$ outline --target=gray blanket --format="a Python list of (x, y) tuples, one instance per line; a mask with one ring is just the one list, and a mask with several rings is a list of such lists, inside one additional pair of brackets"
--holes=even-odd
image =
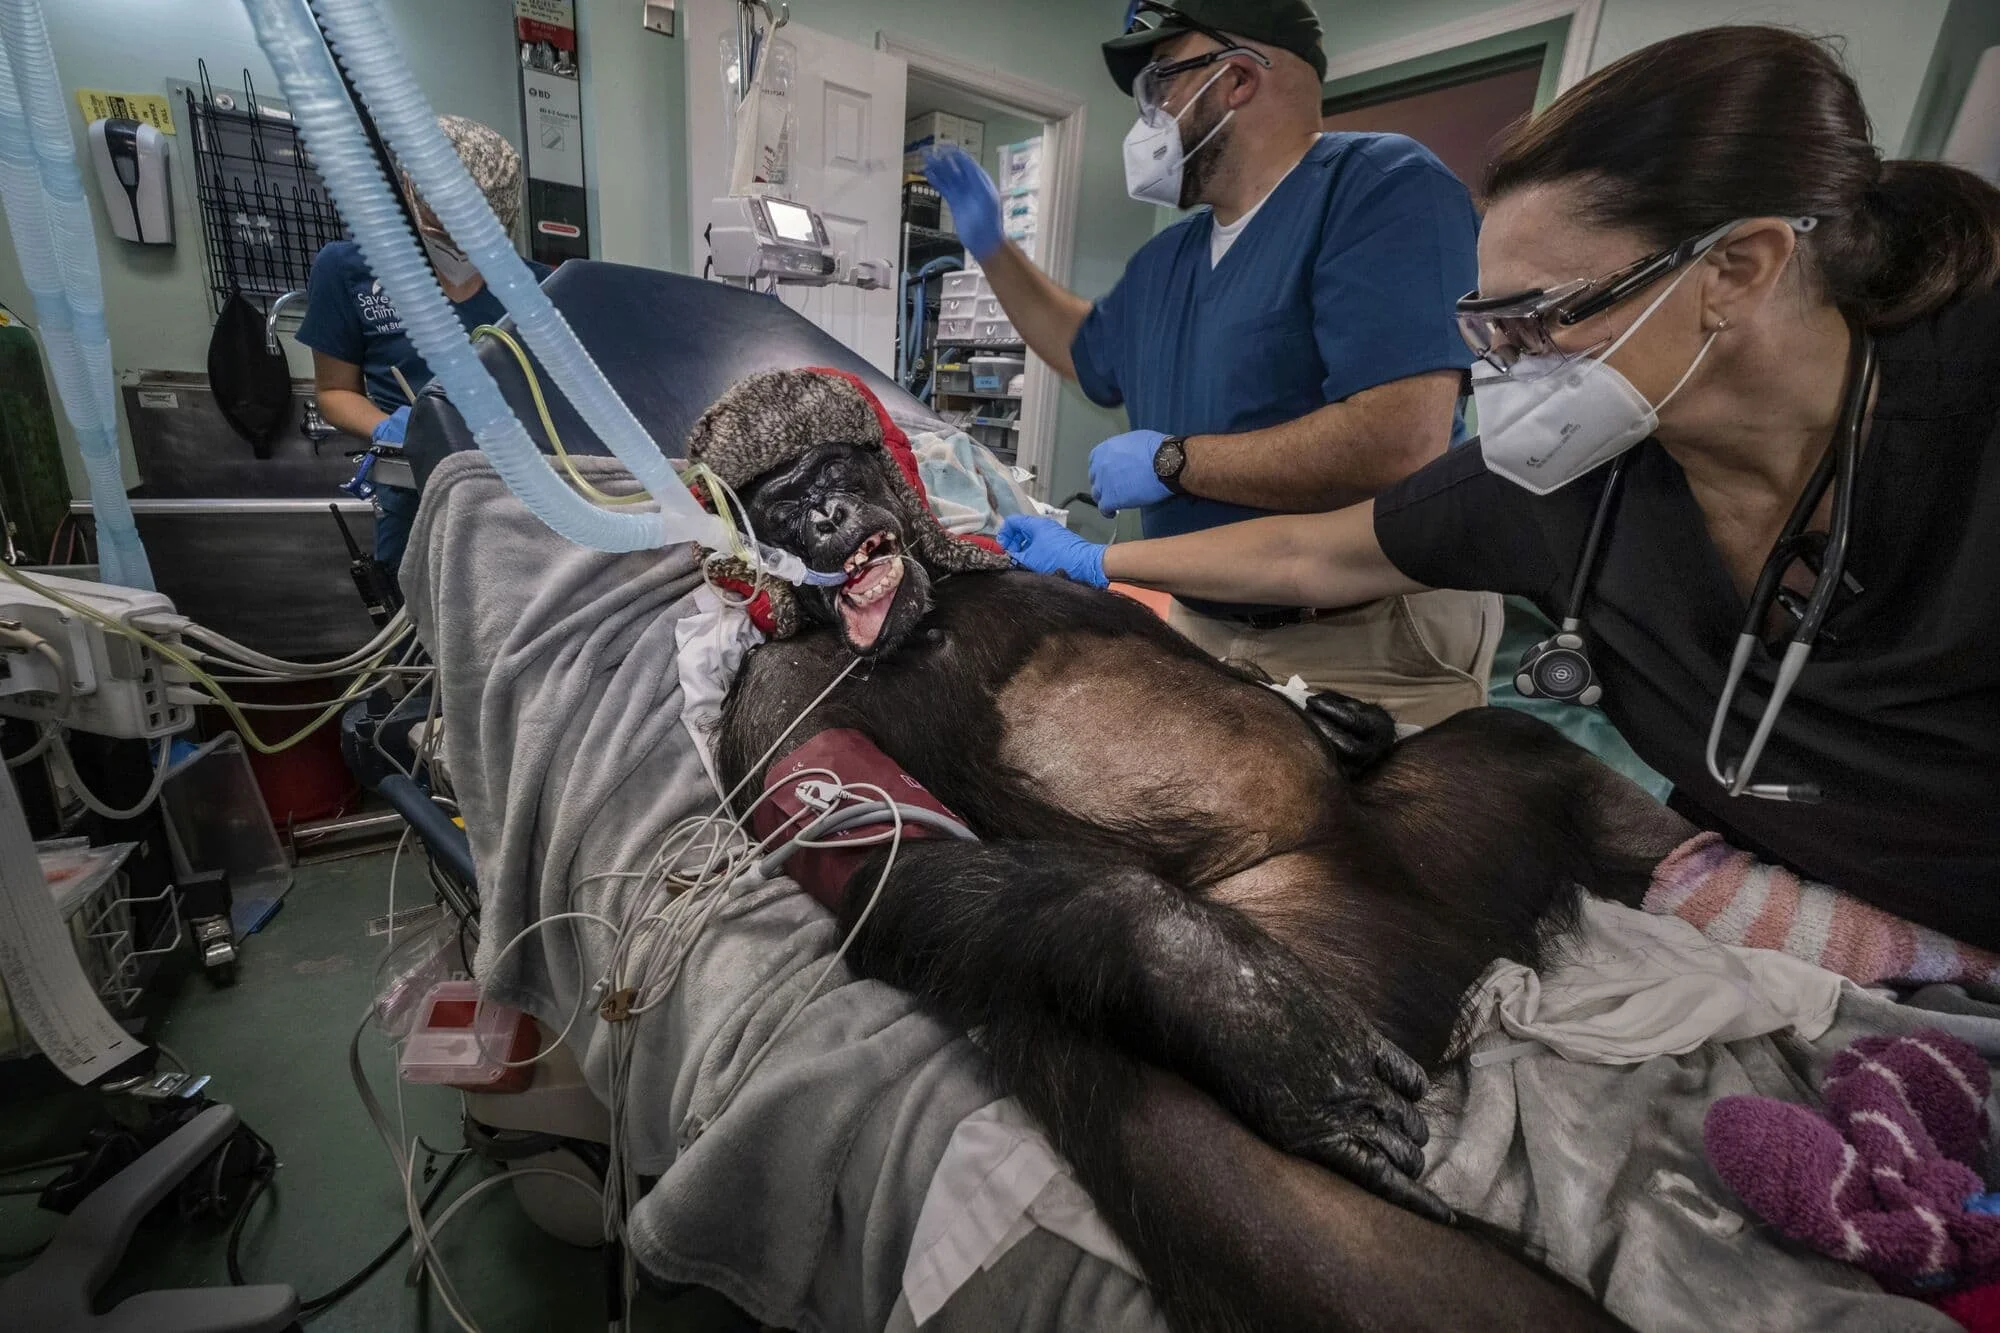
[[(837, 972), (719, 1119), (684, 1152), (676, 1149), (678, 1127), (710, 1108), (837, 944), (832, 918), (786, 879), (749, 886), (700, 941), (673, 1002), (641, 1019), (633, 1078), (632, 1148), (640, 1170), (661, 1176), (630, 1219), (635, 1255), (657, 1278), (710, 1285), (767, 1323), (806, 1330), (907, 1328), (909, 1314), (895, 1305), (912, 1232), (938, 1160), (959, 1120), (994, 1097), (980, 1054), (893, 989)], [(528, 516), (477, 454), (459, 454), (434, 472), (401, 574), (414, 616), (441, 669), (447, 769), (454, 774), (480, 877), (483, 918), (477, 968), (494, 994), (561, 1026), (584, 978), (604, 973), (607, 942), (599, 930), (548, 929), (500, 961), (499, 950), (530, 922), (566, 909), (604, 910), (620, 896), (616, 880), (572, 888), (590, 874), (641, 867), (672, 823), (713, 806), (715, 796), (681, 726), (674, 630), (700, 580), (685, 551), (608, 556), (569, 545)], [(1713, 1177), (1701, 1155), (1700, 1121), (1713, 1097), (1748, 1091), (1805, 1101), (1830, 1053), (1860, 1035), (1937, 1024), (2000, 1058), (2000, 1020), (1925, 1012), (1851, 996), (1819, 1043), (1763, 1037), (1624, 1067), (1570, 1064), (1547, 1055), (1448, 1073), (1439, 1087), (1431, 1184), (1459, 1208), (1520, 1233), (1552, 1265), (1640, 1329), (1954, 1329), (1931, 1308), (1885, 1296), (1863, 1274), (1775, 1239)], [(1156, 1329), (1158, 1314), (1134, 1280), (1051, 1233), (1037, 1230), (959, 1292), (926, 1329)], [(596, 1088), (605, 1088), (607, 1026), (587, 1017), (572, 1040)], [(613, 463), (578, 460), (605, 490), (629, 484)]]
[[(995, 1096), (977, 1051), (891, 988), (836, 972), (712, 1126), (684, 1152), (676, 1152), (677, 1128), (713, 1107), (739, 1067), (815, 978), (836, 940), (833, 919), (787, 879), (747, 887), (696, 947), (673, 1001), (638, 1021), (632, 1077), (632, 1152), (639, 1171), (661, 1175), (629, 1221), (635, 1257), (658, 1279), (711, 1286), (766, 1323), (800, 1329), (878, 1330), (889, 1323), (923, 1196), (956, 1123)], [(478, 870), (483, 916), (476, 968), (492, 994), (561, 1027), (584, 979), (604, 974), (609, 940), (601, 929), (558, 923), (499, 960), (501, 948), (532, 921), (565, 910), (604, 910), (619, 898), (621, 880), (577, 885), (592, 873), (642, 868), (673, 823), (714, 807), (715, 796), (681, 725), (674, 628), (700, 578), (686, 549), (609, 556), (571, 545), (542, 526), (507, 492), (481, 454), (448, 457), (431, 477), (400, 575), (420, 634), (440, 666), (446, 769), (453, 774)], [(1156, 1319), (1132, 1278), (1046, 1233), (962, 1291), (927, 1328), (1149, 1328)], [(571, 1039), (601, 1096), (606, 1086), (609, 1026), (589, 1016)], [(608, 491), (630, 483), (610, 460), (577, 460)]]

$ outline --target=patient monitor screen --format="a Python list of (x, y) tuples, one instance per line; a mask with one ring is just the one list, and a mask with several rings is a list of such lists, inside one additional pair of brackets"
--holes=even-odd
[(805, 207), (782, 201), (766, 200), (765, 204), (775, 235), (782, 240), (811, 245), (818, 244), (818, 239), (811, 212)]

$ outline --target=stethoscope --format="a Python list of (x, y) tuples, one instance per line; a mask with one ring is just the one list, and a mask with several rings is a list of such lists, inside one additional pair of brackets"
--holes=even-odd
[[(1705, 761), (1710, 776), (1731, 795), (1810, 803), (1822, 799), (1816, 783), (1759, 784), (1752, 781), (1778, 716), (1798, 679), (1840, 591), (1860, 591), (1845, 569), (1851, 529), (1853, 486), (1860, 454), (1862, 426), (1877, 367), (1875, 344), (1866, 332), (1856, 329), (1852, 338), (1841, 412), (1832, 441), (1805, 486), (1755, 583), (1706, 740)], [(1520, 693), (1592, 705), (1603, 695), (1581, 633), (1581, 608), (1607, 539), (1632, 451), (1615, 459), (1595, 511), (1558, 633), (1527, 651), (1514, 679)], [(1782, 603), (1797, 622), (1783, 653), (1772, 689), (1747, 749), (1736, 759), (1721, 757), (1722, 738), (1745, 672), (1774, 605)], [(1818, 556), (1818, 579), (1801, 607), (1796, 594), (1783, 588), (1783, 578), (1794, 561)], [(1833, 492), (1832, 515), (1824, 542), (1806, 529), (1830, 486)]]

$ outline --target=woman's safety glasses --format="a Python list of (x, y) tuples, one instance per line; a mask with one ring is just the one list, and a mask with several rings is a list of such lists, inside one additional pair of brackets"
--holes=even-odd
[(1588, 354), (1593, 348), (1566, 350), (1556, 345), (1555, 330), (1574, 326), (1630, 298), (1706, 253), (1739, 223), (1735, 220), (1597, 278), (1575, 280), (1547, 289), (1535, 289), (1494, 297), (1481, 297), (1476, 290), (1457, 301), (1458, 328), (1471, 351), (1500, 372), (1511, 372), (1518, 361), (1527, 357), (1560, 356), (1565, 362)]
[(1259, 52), (1243, 46), (1222, 32), (1189, 18), (1171, 6), (1148, 0), (1136, 0), (1128, 12), (1125, 32), (1149, 31), (1167, 27), (1201, 33), (1217, 43), (1220, 49), (1202, 52), (1180, 60), (1156, 61), (1144, 67), (1133, 80), (1133, 93), (1142, 115), (1149, 120), (1163, 108), (1170, 87), (1181, 74), (1239, 56), (1248, 58), (1269, 69), (1271, 61)]

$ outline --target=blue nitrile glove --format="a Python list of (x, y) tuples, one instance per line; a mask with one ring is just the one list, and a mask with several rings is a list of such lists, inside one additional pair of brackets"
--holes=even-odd
[(1107, 439), (1094, 448), (1088, 461), (1093, 500), (1108, 518), (1123, 509), (1144, 507), (1168, 499), (1173, 491), (1154, 473), (1154, 457), (1167, 436), (1156, 430), (1134, 430)]
[(1000, 197), (994, 184), (975, 159), (960, 146), (949, 144), (925, 150), (924, 170), (927, 181), (943, 196), (951, 211), (957, 235), (976, 258), (983, 261), (999, 250), (1004, 242)]
[(1050, 518), (1016, 514), (1006, 518), (996, 539), (1018, 565), (1040, 574), (1061, 574), (1074, 581), (1101, 588), (1108, 586), (1104, 563), (1105, 547), (1087, 540)]
[(403, 444), (411, 408), (406, 405), (399, 408), (376, 424), (370, 436), (375, 443)]

